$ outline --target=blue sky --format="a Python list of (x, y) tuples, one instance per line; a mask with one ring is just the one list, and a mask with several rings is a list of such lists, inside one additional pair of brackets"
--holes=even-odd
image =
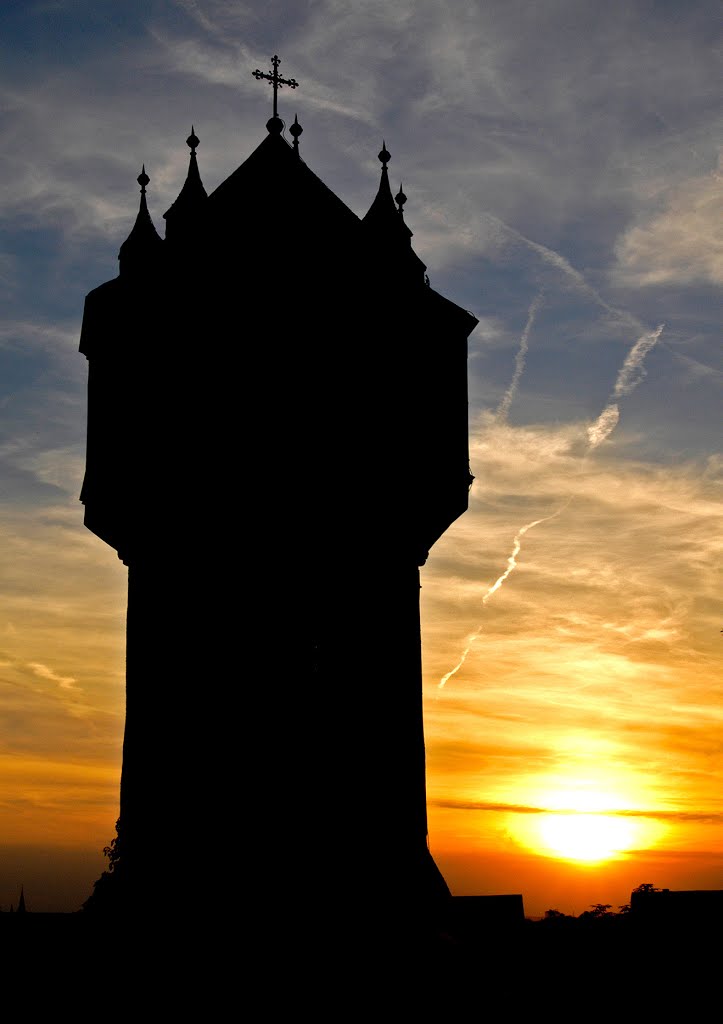
[[(431, 844), (457, 891), (488, 891), (485, 862), (507, 849), (528, 857), (532, 840), (516, 833), (514, 809), (503, 821), (482, 803), (553, 805), (555, 793), (605, 792), (609, 811), (629, 805), (649, 814), (722, 813), (720, 628), (721, 404), (720, 288), (723, 275), (719, 5), (705, 2), (459, 2), (335, 0), (301, 3), (137, 2), (7, 2), (0, 13), (2, 114), (0, 282), (4, 315), (0, 327), (3, 629), (0, 750), (6, 782), (0, 797), (6, 839), (21, 873), (25, 850), (49, 844), (80, 854), (79, 892), (103, 863), (87, 859), (113, 835), (122, 727), (124, 575), (112, 552), (84, 530), (78, 497), (84, 457), (86, 364), (77, 350), (84, 295), (117, 273), (117, 253), (135, 218), (141, 163), (149, 173), (148, 204), (158, 230), (185, 177), (191, 123), (200, 139), (198, 167), (210, 193), (264, 138), (272, 91), (250, 73), (278, 52), (283, 73), (301, 84), (279, 94), (281, 118), (302, 122), (302, 158), (351, 209), (363, 216), (378, 186), (381, 139), (392, 154), (390, 176), (408, 195), (405, 215), (434, 287), (480, 319), (469, 346), (470, 438), (474, 483), (469, 511), (436, 546), (422, 575)], [(723, 837), (712, 824), (708, 833), (638, 837), (670, 855), (695, 847), (723, 887)], [(18, 878), (0, 877), (0, 906), (11, 901)], [(37, 876), (36, 891), (52, 904), (51, 884)], [(618, 885), (642, 882), (636, 862)], [(454, 802), (480, 806), (454, 815)], [(242, 239), (263, 251), (269, 239)]]

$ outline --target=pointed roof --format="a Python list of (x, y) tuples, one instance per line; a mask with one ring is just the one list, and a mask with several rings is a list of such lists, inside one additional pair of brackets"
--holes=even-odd
[(403, 206), (407, 199), (400, 186), (396, 199), (392, 196), (387, 166), (391, 158), (384, 141), (378, 157), (382, 165), (380, 184), (376, 195), (368, 211), (362, 219), (364, 225), (373, 234), (377, 252), (381, 257), (385, 251), (389, 254), (401, 255), (407, 260), (409, 268), (422, 272), (427, 268), (411, 247), (412, 232), (406, 224), (403, 215)]
[(400, 237), (411, 238), (412, 234), (400, 216), (400, 212), (395, 205), (389, 181), (387, 165), (391, 158), (384, 141), (378, 157), (382, 165), (380, 182), (377, 194), (362, 221), (373, 228), (389, 231)]
[(207, 193), (203, 185), (199, 172), (196, 154), (196, 149), (200, 142), (192, 125), (191, 133), (186, 141), (191, 150), (188, 172), (183, 186), (177, 198), (163, 216), (166, 221), (166, 237), (169, 237), (169, 228), (172, 235), (178, 230), (179, 224), (185, 218), (191, 220), (204, 204), (207, 197)]
[(128, 237), (121, 246), (119, 253), (120, 269), (122, 273), (145, 266), (149, 260), (159, 252), (163, 242), (156, 230), (149, 213), (146, 200), (146, 186), (150, 180), (143, 165), (141, 173), (136, 180), (141, 186), (141, 197), (139, 209), (135, 223)]
[[(358, 230), (359, 219), (333, 191), (314, 173), (300, 157), (297, 145), (292, 146), (282, 135), (283, 123), (279, 117), (267, 121), (268, 134), (244, 162), (209, 195), (207, 212), (216, 223), (225, 225), (226, 230), (232, 231), (237, 216), (243, 216), (245, 222), (249, 216), (271, 218), (276, 215), (300, 217), (311, 213), (317, 223), (342, 228), (352, 225)], [(294, 132), (296, 144), (299, 134)]]
[(25, 886), (21, 885), (21, 890), (18, 904), (17, 913), (23, 913), (27, 912), (26, 907), (24, 893), (24, 887)]

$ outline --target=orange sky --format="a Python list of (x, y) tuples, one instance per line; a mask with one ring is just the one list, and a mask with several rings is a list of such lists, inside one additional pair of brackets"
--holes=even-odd
[[(721, 640), (716, 614), (720, 506), (711, 499), (706, 478), (694, 478), (682, 467), (659, 468), (600, 449), (582, 464), (579, 452), (584, 424), (516, 429), (487, 416), (472, 424), (472, 468), (476, 478), (469, 510), (438, 543), (421, 574), (430, 843), (445, 876), (456, 893), (523, 892), (527, 914), (540, 914), (552, 904), (566, 912), (580, 912), (593, 902), (624, 903), (634, 885), (644, 881), (670, 887), (723, 887)], [(52, 472), (65, 481), (66, 499), (55, 506), (4, 516), (2, 566), (6, 589), (2, 664), (8, 741), (1, 759), (4, 861), (0, 906), (14, 901), (21, 881), (36, 909), (74, 909), (104, 864), (100, 851), (112, 836), (117, 811), (123, 714), (126, 571), (113, 552), (82, 527), (82, 510), (75, 492), (83, 456), (55, 454)], [(506, 567), (518, 527), (566, 505), (563, 512), (525, 533), (514, 569), (486, 604), (481, 600)], [(471, 639), (463, 667), (439, 687)], [(515, 478), (525, 477), (525, 495), (514, 494)], [(65, 881), (56, 897), (57, 869), (62, 863)], [(67, 879), (78, 881), (69, 895)]]
[[(719, 629), (720, 505), (715, 498), (716, 477), (695, 477), (686, 466), (655, 467), (602, 446), (586, 461), (578, 456), (583, 427), (513, 428), (487, 415), (473, 428), (472, 467), (477, 478), (469, 511), (437, 544), (424, 575), (423, 608), (430, 821), (433, 848), (457, 892), (524, 891), (527, 913), (541, 913), (552, 900), (566, 913), (586, 902), (627, 902), (630, 889), (644, 880), (671, 887), (723, 887), (723, 833), (721, 657), (723, 642)], [(563, 508), (561, 513), (524, 534), (514, 569), (485, 605), (482, 598), (506, 567), (518, 527)], [(458, 672), (439, 685), (469, 644), (469, 654)], [(515, 493), (518, 477), (526, 481), (525, 497)], [(595, 863), (607, 851), (613, 859)]]

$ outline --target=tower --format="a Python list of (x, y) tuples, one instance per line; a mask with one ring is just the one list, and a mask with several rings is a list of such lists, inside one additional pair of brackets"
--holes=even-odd
[(467, 339), (477, 320), (431, 288), (403, 217), (404, 193), (392, 197), (385, 144), (378, 194), (360, 219), (313, 173), (300, 156), (298, 119), (284, 138), (276, 89), (297, 84), (279, 77), (276, 56), (271, 75), (275, 108), (262, 143), (225, 181), (207, 195), (197, 165), (198, 136), (191, 129), (189, 177), (166, 216), (165, 239), (160, 238), (148, 212), (144, 166), (138, 219), (120, 251), (120, 274), (86, 297), (80, 348), (89, 361), (87, 462), (82, 494), (86, 526), (117, 551), (129, 571), (126, 708), (119, 839), (128, 907), (166, 915), (191, 902), (219, 872), (230, 881), (224, 896), (230, 912), (284, 915), (298, 921), (367, 922), (392, 908), (406, 916), (449, 894), (427, 846), (418, 572), (431, 546), (467, 507), (469, 475), (467, 428)]

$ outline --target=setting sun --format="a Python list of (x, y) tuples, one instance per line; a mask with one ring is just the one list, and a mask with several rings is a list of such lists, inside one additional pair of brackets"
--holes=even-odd
[(508, 821), (508, 830), (523, 847), (539, 855), (582, 864), (598, 864), (621, 856), (632, 850), (654, 846), (661, 837), (662, 826), (636, 811), (632, 800), (623, 798), (619, 789), (611, 787), (597, 789), (590, 778), (577, 781), (573, 787), (545, 791), (533, 802), (538, 812)]
[(640, 833), (639, 823), (612, 815), (573, 812), (565, 814), (546, 814), (536, 823), (542, 849), (565, 859), (592, 863), (602, 861), (630, 849), (637, 844)]

